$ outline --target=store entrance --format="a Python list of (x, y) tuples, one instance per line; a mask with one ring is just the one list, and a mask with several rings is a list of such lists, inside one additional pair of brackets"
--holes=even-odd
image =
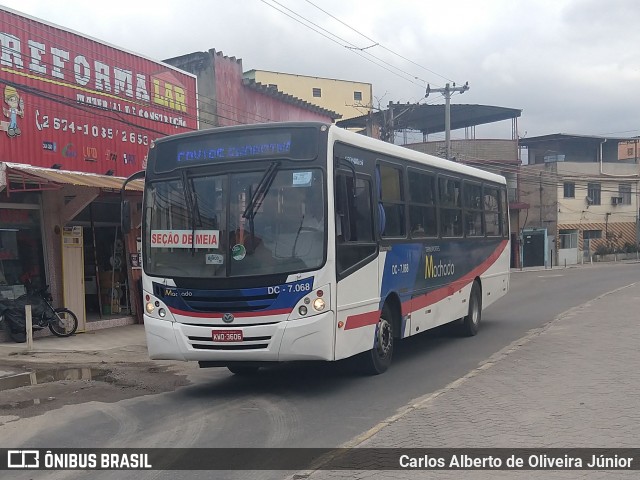
[(101, 199), (93, 202), (74, 219), (74, 224), (83, 226), (85, 303), (88, 322), (130, 315), (131, 310), (129, 294), (127, 264), (125, 260), (124, 240), (120, 226), (119, 211), (117, 199)]
[(84, 227), (85, 297), (88, 321), (117, 316), (128, 315), (130, 311), (128, 280), (125, 260), (124, 244), (121, 229), (117, 226)]

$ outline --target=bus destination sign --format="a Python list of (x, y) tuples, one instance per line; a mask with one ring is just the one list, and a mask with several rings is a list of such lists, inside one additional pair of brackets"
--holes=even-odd
[(186, 168), (240, 160), (280, 159), (311, 160), (316, 157), (318, 146), (317, 129), (308, 128), (266, 129), (257, 131), (228, 133), (224, 132), (213, 132), (197, 139), (187, 138), (165, 143), (159, 142), (156, 146), (154, 172), (159, 173), (169, 172), (179, 168)]

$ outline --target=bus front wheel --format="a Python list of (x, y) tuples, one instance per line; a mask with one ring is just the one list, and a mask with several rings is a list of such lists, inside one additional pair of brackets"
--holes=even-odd
[(462, 334), (465, 336), (474, 336), (478, 333), (479, 325), (481, 320), (482, 306), (482, 300), (481, 289), (478, 282), (476, 280), (473, 284), (470, 295), (469, 304), (469, 310), (467, 316), (463, 317), (462, 328)]
[(374, 346), (371, 350), (362, 354), (361, 360), (361, 364), (365, 373), (371, 375), (377, 375), (383, 373), (387, 370), (391, 363), (394, 346), (393, 318), (390, 307), (386, 304), (382, 311), (378, 322), (376, 326)]

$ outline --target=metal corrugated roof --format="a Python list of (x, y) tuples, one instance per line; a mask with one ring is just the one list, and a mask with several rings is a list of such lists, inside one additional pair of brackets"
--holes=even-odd
[[(420, 131), (426, 133), (437, 133), (445, 131), (445, 104), (396, 104), (391, 105), (394, 111), (394, 126), (395, 130), (408, 129)], [(450, 128), (453, 130), (521, 117), (522, 110), (518, 109), (484, 105), (460, 104), (450, 104)], [(362, 116), (335, 122), (339, 127), (348, 128), (365, 128), (368, 121), (374, 120), (378, 124), (383, 124), (390, 111), (385, 110)]]
[[(92, 187), (115, 190), (120, 190), (126, 178), (120, 177), (80, 172), (60, 170), (15, 163), (5, 162), (0, 164), (0, 175), (3, 177), (1, 182), (5, 185), (9, 182), (16, 183), (36, 183), (54, 186), (73, 185), (77, 186)], [(126, 190), (142, 192), (144, 187), (143, 180), (134, 180), (127, 185)]]
[(600, 143), (604, 140), (619, 141), (633, 141), (639, 137), (599, 136), (578, 134), (556, 133), (554, 134), (550, 134), (519, 139), (519, 145), (528, 147), (537, 144), (556, 141), (561, 142), (574, 141), (591, 141), (595, 143)]

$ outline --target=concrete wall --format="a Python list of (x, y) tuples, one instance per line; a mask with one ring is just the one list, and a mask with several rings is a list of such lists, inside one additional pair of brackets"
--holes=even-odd
[[(475, 162), (513, 162), (518, 163), (518, 156), (517, 141), (513, 140), (485, 139), (487, 140), (452, 140), (451, 145), (452, 155), (459, 161), (463, 163), (473, 164)], [(417, 143), (404, 145), (405, 147), (421, 152), (443, 157), (445, 156), (446, 146), (444, 141), (433, 141), (429, 142)]]
[(197, 75), (200, 128), (281, 121), (318, 121), (332, 123), (333, 119), (327, 115), (304, 106), (302, 101), (294, 99), (288, 102), (281, 98), (250, 87), (243, 84), (242, 60), (224, 55), (212, 49), (206, 52), (197, 52), (166, 60), (165, 62)]
[[(336, 112), (342, 115), (342, 120), (367, 114), (371, 110), (372, 102), (372, 85), (367, 83), (291, 74), (258, 70), (250, 70), (244, 74), (246, 78), (252, 79), (265, 85), (274, 84), (279, 90), (311, 103)], [(321, 88), (321, 97), (313, 97), (313, 88)], [(360, 92), (362, 97), (359, 101), (354, 99), (354, 92)]]
[[(220, 115), (218, 121), (220, 125), (234, 125), (240, 123), (268, 122), (289, 120), (294, 121), (320, 121), (332, 123), (332, 119), (324, 115), (309, 110), (300, 106), (287, 103), (254, 90), (243, 85), (242, 61), (233, 57), (226, 57), (220, 52), (211, 52), (213, 56), (216, 87), (218, 102), (224, 102), (227, 109), (224, 116)], [(226, 107), (219, 105), (219, 110)]]
[(606, 222), (602, 220), (598, 222), (591, 222), (585, 221), (573, 223), (558, 223), (558, 230), (578, 230), (578, 251), (583, 251), (587, 249), (586, 243), (584, 240), (584, 232), (590, 230), (602, 231), (602, 238), (589, 240), (589, 253), (592, 254), (601, 246), (608, 246), (612, 248), (620, 249), (628, 243), (633, 244), (637, 244), (636, 227), (636, 222), (630, 222), (610, 221)]
[(519, 195), (520, 201), (529, 204), (530, 208), (522, 220), (523, 224), (520, 226), (543, 228), (547, 228), (549, 236), (556, 237), (557, 235), (556, 223), (557, 219), (557, 205), (558, 199), (557, 176), (554, 169), (550, 166), (542, 164), (543, 165), (534, 165), (522, 166), (520, 170), (520, 188)]

